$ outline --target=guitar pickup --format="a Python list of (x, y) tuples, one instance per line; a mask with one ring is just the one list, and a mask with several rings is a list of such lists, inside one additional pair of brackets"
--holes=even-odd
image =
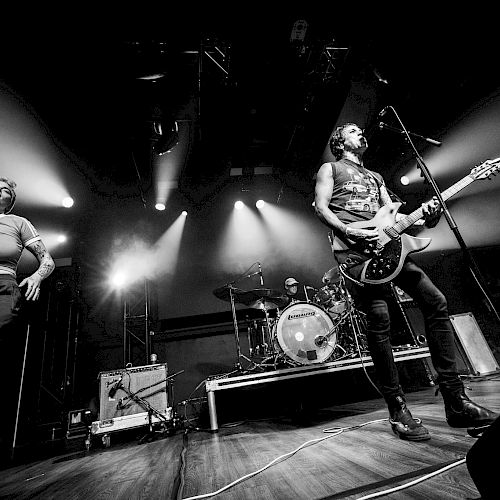
[(392, 239), (394, 240), (400, 238), (400, 234), (393, 228), (395, 227), (386, 227), (385, 229), (384, 227), (384, 232)]

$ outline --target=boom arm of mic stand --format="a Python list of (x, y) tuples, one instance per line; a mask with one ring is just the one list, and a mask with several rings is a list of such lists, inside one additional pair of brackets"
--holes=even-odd
[(147, 401), (139, 396), (135, 393), (131, 391), (127, 388), (123, 386), (122, 388), (129, 398), (137, 403), (145, 409), (154, 414), (161, 420), (168, 422), (168, 418), (155, 408)]
[(479, 268), (460, 233), (458, 227), (441, 195), (441, 193), (431, 174), (413, 143), (408, 132), (404, 126), (395, 109), (391, 106), (393, 112), (401, 126), (414, 153), (418, 165), (424, 177), (432, 187), (435, 195), (439, 201), (446, 219), (451, 230), (454, 234), (464, 254), (470, 271), (473, 277), (497, 319), (500, 323), (500, 316), (487, 292), (486, 287), (480, 282), (483, 280)]
[[(425, 137), (419, 134), (406, 130), (406, 133), (411, 136), (416, 137), (425, 141), (433, 145), (440, 147), (442, 144), (441, 142), (431, 138)], [(405, 135), (405, 130), (402, 130), (395, 127), (390, 126), (383, 122), (379, 122), (379, 128), (382, 129), (387, 130)]]

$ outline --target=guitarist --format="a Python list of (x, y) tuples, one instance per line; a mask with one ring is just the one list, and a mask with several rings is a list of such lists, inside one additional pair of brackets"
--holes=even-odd
[[(348, 223), (372, 219), (380, 208), (392, 202), (381, 175), (363, 167), (363, 156), (368, 146), (362, 130), (357, 124), (347, 123), (336, 128), (330, 139), (330, 148), (336, 161), (324, 163), (317, 172), (315, 191), (315, 211), (320, 220), (331, 229), (334, 254), (339, 264), (346, 268), (367, 259), (362, 251), (377, 243), (379, 236), (378, 228), (349, 228)], [(420, 267), (407, 256), (401, 270), (393, 282), (411, 296), (418, 304), (425, 318), (426, 336), (433, 365), (437, 373), (439, 388), (443, 397), (447, 422), (452, 427), (476, 427), (490, 424), (497, 418), (497, 414), (471, 401), (466, 394), (457, 369), (453, 329), (448, 314), (446, 298)], [(347, 280), (357, 305), (366, 315), (368, 345), (377, 375), (381, 392), (388, 406), (392, 430), (399, 438), (411, 441), (422, 441), (430, 438), (429, 432), (422, 424), (420, 419), (413, 417), (406, 404), (405, 396), (400, 384), (390, 341), (390, 319), (388, 305), (390, 294), (390, 284), (368, 284)], [(442, 211), (436, 198), (422, 206), (426, 227), (434, 227), (438, 222)]]

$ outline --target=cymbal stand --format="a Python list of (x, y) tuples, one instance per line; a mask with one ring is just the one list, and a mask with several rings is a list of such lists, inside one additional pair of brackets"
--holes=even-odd
[(238, 325), (236, 313), (234, 294), (234, 288), (233, 283), (228, 283), (227, 286), (229, 290), (231, 307), (233, 321), (233, 325), (235, 334), (235, 339), (237, 355), (237, 361), (235, 365), (236, 371), (242, 371), (243, 369), (240, 361), (242, 357), (243, 358), (254, 365), (255, 363), (247, 357), (241, 353), (241, 349), (240, 345)]
[[(262, 271), (260, 262), (255, 262), (245, 273), (236, 279), (224, 285), (229, 291), (229, 293), (235, 338), (237, 360), (235, 364), (235, 371), (230, 373), (229, 375), (235, 372), (242, 371), (247, 371), (258, 367), (258, 365), (246, 356), (241, 353), (240, 341), (238, 325), (235, 304), (235, 298), (234, 289), (235, 291), (234, 283), (244, 278), (249, 278), (256, 275), (260, 276), (261, 285), (263, 285)], [(240, 360), (243, 358), (252, 364), (245, 370), (243, 370)], [(258, 265), (258, 271), (248, 274), (248, 272), (253, 266)]]
[[(265, 319), (265, 328), (267, 332), (267, 339), (264, 338), (263, 341), (264, 351), (266, 354), (273, 350), (272, 341), (272, 331), (270, 318), (268, 310), (273, 308), (268, 308), (265, 303), (264, 301), (263, 304), (262, 310), (264, 311)], [(269, 341), (271, 344), (267, 343)]]

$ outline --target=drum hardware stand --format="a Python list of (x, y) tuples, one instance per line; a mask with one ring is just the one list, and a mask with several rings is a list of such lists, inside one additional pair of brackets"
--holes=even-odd
[(229, 290), (231, 307), (235, 337), (237, 357), (237, 361), (235, 365), (236, 371), (242, 372), (243, 370), (240, 360), (243, 358), (252, 364), (250, 368), (254, 368), (256, 364), (250, 359), (243, 354), (242, 354), (240, 345), (238, 324), (237, 320), (235, 304), (234, 293), (233, 291), (235, 287), (233, 287), (234, 281), (225, 285), (229, 288)]
[[(236, 287), (233, 285), (240, 279), (245, 278), (249, 278), (255, 275), (259, 275), (261, 284), (263, 286), (263, 279), (261, 265), (259, 261), (250, 266), (249, 271), (254, 265), (258, 265), (258, 271), (248, 274), (245, 273), (236, 279), (223, 286), (229, 290), (229, 294), (235, 337), (237, 360), (235, 364), (235, 371), (230, 373), (246, 371), (256, 368), (258, 365), (241, 352), (239, 333), (235, 304), (235, 293)], [(240, 361), (243, 358), (251, 364), (250, 367), (244, 370)]]
[(314, 287), (303, 285), (304, 293), (306, 300), (307, 303), (311, 303), (312, 301), (312, 299), (310, 299), (307, 291), (308, 289), (310, 290), (317, 291)]
[(341, 320), (339, 324), (345, 323), (347, 320), (353, 333), (356, 346), (360, 360), (362, 357), (362, 350), (359, 341), (362, 337), (364, 328), (361, 311), (354, 307), (354, 302), (351, 295), (348, 290), (345, 283), (345, 277), (349, 278), (350, 277), (344, 273), (343, 265), (339, 265), (339, 270), (341, 275), (338, 289), (345, 298), (346, 307), (345, 311), (341, 315)]
[[(268, 311), (268, 308), (267, 308), (264, 303), (263, 309), (265, 317), (265, 327), (267, 331), (269, 341), (271, 341), (272, 333), (270, 325), (270, 319)], [(263, 344), (264, 352), (267, 353), (269, 347), (270, 347), (265, 338), (263, 338)]]

